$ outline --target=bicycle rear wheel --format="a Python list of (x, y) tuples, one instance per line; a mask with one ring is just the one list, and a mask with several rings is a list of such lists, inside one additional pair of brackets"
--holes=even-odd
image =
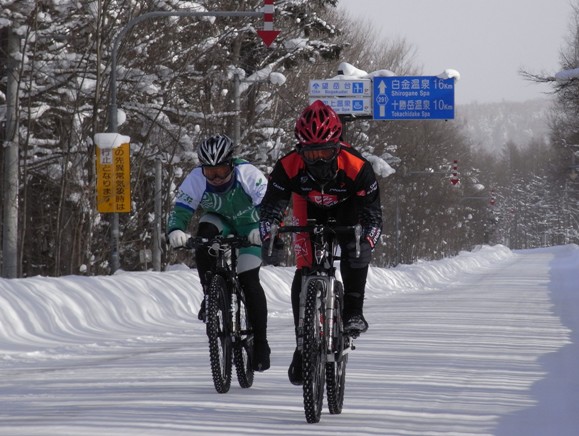
[(253, 333), (244, 299), (238, 296), (236, 312), (236, 331), (234, 335), (236, 341), (233, 347), (233, 357), (236, 369), (237, 378), (241, 388), (248, 388), (252, 386), (254, 379), (254, 372), (252, 367), (253, 345)]
[(228, 392), (231, 384), (232, 364), (232, 348), (230, 330), (230, 294), (225, 280), (220, 274), (215, 274), (212, 278), (208, 290), (209, 296), (207, 312), (207, 334), (209, 342), (210, 363), (213, 380), (215, 388), (218, 393), (224, 393)]
[(303, 333), (303, 373), (304, 379), (303, 388), (304, 410), (307, 422), (312, 423), (319, 422), (323, 405), (326, 357), (326, 344), (324, 328), (325, 308), (318, 296), (325, 293), (326, 283), (321, 280), (311, 280), (308, 285), (305, 306)]
[(326, 383), (328, 407), (331, 414), (340, 414), (342, 411), (345, 389), (346, 373), (346, 369), (348, 358), (348, 354), (344, 354), (344, 350), (349, 349), (349, 338), (344, 336), (342, 315), (343, 311), (343, 288), (342, 283), (336, 280), (335, 285), (335, 294), (333, 328), (333, 347), (334, 361), (326, 363)]

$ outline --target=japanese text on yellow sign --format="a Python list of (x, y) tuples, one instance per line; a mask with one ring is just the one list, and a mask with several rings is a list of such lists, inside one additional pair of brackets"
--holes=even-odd
[(103, 149), (96, 147), (97, 189), (97, 207), (99, 212), (103, 213), (130, 212), (130, 148), (128, 142), (118, 147), (110, 149)]

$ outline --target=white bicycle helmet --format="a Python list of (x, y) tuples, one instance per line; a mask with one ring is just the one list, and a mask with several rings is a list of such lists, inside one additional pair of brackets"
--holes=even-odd
[(232, 140), (227, 135), (216, 135), (209, 137), (199, 144), (197, 152), (200, 163), (205, 166), (214, 166), (229, 162), (232, 160), (235, 146)]

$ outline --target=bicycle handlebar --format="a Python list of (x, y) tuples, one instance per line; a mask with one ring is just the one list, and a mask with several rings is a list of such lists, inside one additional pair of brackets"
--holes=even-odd
[(273, 249), (273, 242), (278, 233), (298, 233), (303, 232), (311, 234), (318, 234), (322, 233), (326, 235), (329, 234), (348, 234), (353, 232), (355, 236), (356, 248), (356, 258), (360, 257), (360, 241), (362, 233), (362, 227), (360, 224), (345, 226), (334, 226), (326, 224), (311, 224), (303, 226), (280, 226), (272, 223), (270, 231), (271, 236), (270, 239), (270, 243), (268, 249), (268, 255), (271, 256)]
[(218, 235), (211, 238), (201, 237), (190, 237), (183, 248), (190, 249), (206, 246), (211, 250), (218, 250), (221, 246), (238, 247), (247, 247), (253, 245), (248, 240), (247, 236), (233, 235), (226, 235), (228, 236)]

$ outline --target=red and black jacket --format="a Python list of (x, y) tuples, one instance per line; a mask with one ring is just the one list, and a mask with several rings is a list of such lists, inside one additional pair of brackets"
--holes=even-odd
[[(378, 241), (382, 227), (382, 215), (379, 189), (375, 174), (370, 163), (348, 144), (341, 141), (341, 148), (337, 158), (337, 173), (334, 179), (322, 185), (311, 177), (308, 172), (304, 161), (297, 151), (293, 151), (279, 159), (269, 177), (268, 187), (260, 207), (260, 217), (262, 222), (278, 223), (282, 220), (284, 212), (288, 205), (293, 193), (307, 200), (308, 205), (318, 208), (327, 209), (337, 208), (343, 203), (349, 200), (353, 201), (357, 221), (363, 226), (365, 235), (373, 247)], [(348, 208), (352, 204), (348, 201)]]

